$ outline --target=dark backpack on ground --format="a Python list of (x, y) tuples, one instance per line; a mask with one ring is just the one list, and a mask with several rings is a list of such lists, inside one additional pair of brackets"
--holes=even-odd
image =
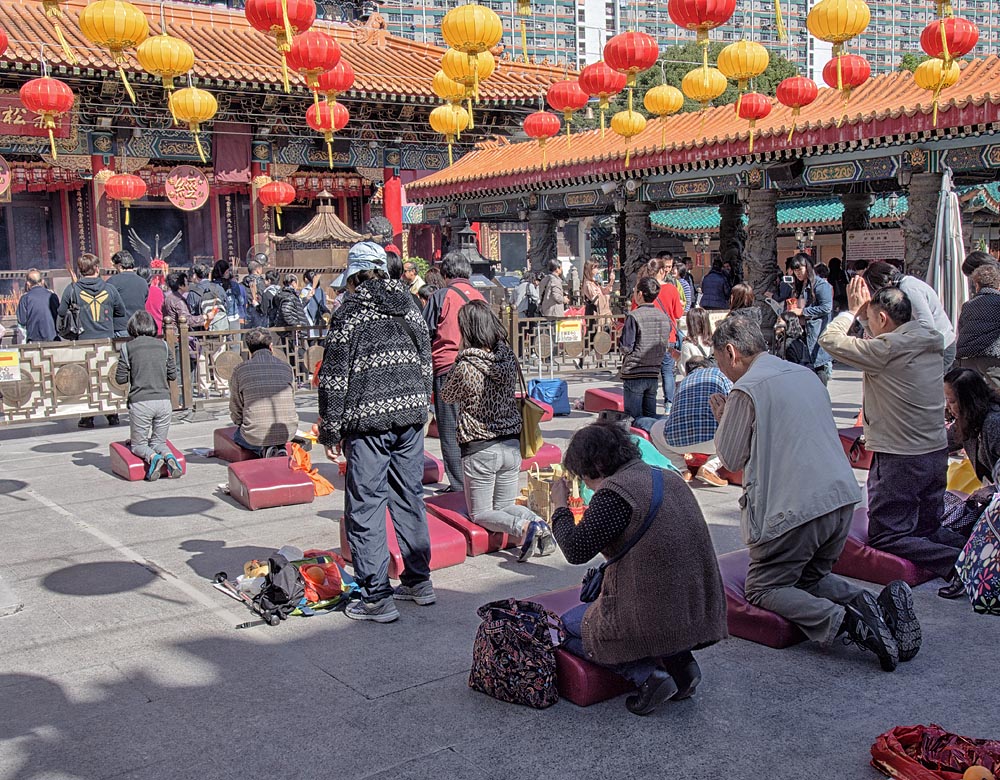
[(268, 559), (269, 569), (262, 589), (253, 599), (255, 607), (263, 618), (277, 617), (280, 621), (286, 619), (299, 605), (305, 594), (304, 582), (297, 568), (281, 555), (276, 555)]
[(57, 327), (57, 331), (60, 337), (67, 340), (78, 340), (84, 331), (81, 315), (81, 309), (76, 285), (75, 283), (70, 286), (70, 295), (66, 314), (58, 317)]
[[(558, 701), (555, 648), (566, 638), (561, 618), (535, 602), (511, 600), (490, 602), (476, 611), (482, 620), (475, 639), (469, 686), (499, 700), (540, 709), (550, 706)], [(557, 632), (558, 638), (553, 640), (552, 630)]]

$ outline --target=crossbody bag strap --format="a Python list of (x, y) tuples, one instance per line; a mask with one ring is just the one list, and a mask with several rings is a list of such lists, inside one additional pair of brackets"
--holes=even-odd
[(398, 322), (407, 332), (411, 339), (418, 356), (420, 351), (418, 339), (412, 327), (405, 316), (397, 315), (392, 317), (392, 319)]
[(663, 495), (663, 473), (661, 469), (655, 467), (652, 471), (653, 492), (649, 511), (641, 527), (618, 553), (600, 565), (602, 571), (619, 560), (632, 549), (635, 544), (639, 541), (648, 529), (661, 506)]
[(450, 291), (453, 291), (460, 295), (464, 303), (469, 303), (470, 301), (469, 297), (459, 288), (456, 286), (450, 285), (446, 288)]

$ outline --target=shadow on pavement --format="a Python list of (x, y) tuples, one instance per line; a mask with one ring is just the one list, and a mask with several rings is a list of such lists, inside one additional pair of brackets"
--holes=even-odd
[(42, 585), (50, 591), (70, 596), (100, 596), (137, 590), (153, 582), (157, 577), (156, 573), (135, 562), (98, 562), (73, 565), (51, 573), (42, 580)]
[(216, 501), (204, 498), (188, 496), (174, 496), (143, 500), (128, 505), (125, 509), (130, 514), (145, 517), (177, 517), (204, 513), (216, 506)]
[(67, 441), (65, 442), (56, 442), (45, 444), (37, 445), (31, 448), (34, 452), (46, 454), (71, 453), (76, 453), (97, 448), (99, 446), (97, 443), (84, 441)]
[(224, 540), (190, 539), (179, 544), (179, 548), (194, 555), (185, 563), (199, 576), (211, 580), (218, 571), (226, 571), (232, 579), (242, 573), (244, 563), (255, 559), (265, 561), (274, 553), (273, 549), (251, 546), (228, 547)]

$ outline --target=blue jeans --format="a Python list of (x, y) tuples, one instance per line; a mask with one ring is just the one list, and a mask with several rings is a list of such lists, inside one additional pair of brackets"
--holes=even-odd
[(587, 657), (582, 640), (582, 622), (586, 611), (590, 604), (580, 604), (561, 616), (566, 630), (567, 638), (562, 647), (569, 652), (579, 657), (610, 669), (639, 687), (658, 667), (657, 659), (649, 658), (618, 664), (600, 664)]
[(387, 540), (386, 515), (388, 511), (404, 562), (400, 580), (403, 585), (412, 586), (430, 579), (430, 544), (423, 496), (424, 436), (422, 425), (394, 429), (381, 433), (347, 435), (342, 444), (347, 465), (344, 521), (355, 573), (364, 601), (375, 602), (392, 595), (388, 572), (390, 558)]
[(661, 364), (661, 377), (663, 389), (665, 405), (668, 410), (674, 399), (676, 382), (675, 373), (675, 361), (668, 347)]
[(265, 447), (253, 445), (247, 442), (242, 433), (241, 427), (237, 426), (237, 427), (233, 435), (233, 440), (236, 444), (260, 457), (262, 457), (266, 448)]
[(647, 417), (655, 417), (657, 413), (657, 392), (660, 381), (654, 377), (623, 379), (623, 403), (625, 413), (634, 418)]

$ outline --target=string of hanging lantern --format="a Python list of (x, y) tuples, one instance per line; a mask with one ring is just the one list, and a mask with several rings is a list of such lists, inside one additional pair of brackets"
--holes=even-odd
[(589, 101), (589, 95), (581, 87), (578, 80), (567, 80), (555, 82), (548, 88), (546, 98), (548, 105), (556, 111), (562, 112), (566, 129), (567, 142), (568, 148), (571, 144), (571, 128), (574, 112), (584, 109)]
[(790, 144), (796, 128), (795, 118), (799, 116), (801, 109), (813, 103), (818, 96), (818, 87), (814, 80), (801, 76), (794, 76), (784, 79), (779, 85), (776, 92), (778, 102), (792, 109), (793, 122), (787, 140)]
[(559, 134), (561, 128), (559, 119), (556, 115), (546, 111), (541, 107), (542, 101), (540, 98), (540, 109), (527, 116), (523, 123), (523, 129), (527, 136), (538, 141), (538, 145), (542, 153), (542, 164), (543, 170), (547, 170), (546, 145), (547, 140)]
[[(833, 57), (824, 68), (824, 81), (843, 95), (845, 105), (849, 100), (852, 92), (870, 77), (871, 69), (867, 61), (859, 55), (844, 55), (844, 44), (864, 32), (870, 23), (870, 10), (864, 0), (821, 0), (810, 11), (807, 17), (807, 27), (813, 36), (833, 45)], [(843, 122), (843, 116), (837, 126)]]
[(137, 47), (136, 56), (141, 67), (150, 74), (160, 78), (167, 95), (167, 104), (175, 123), (177, 122), (172, 103), (172, 96), (175, 88), (174, 79), (186, 75), (194, 67), (195, 55), (193, 48), (184, 41), (167, 34), (164, 10), (161, 5), (161, 34), (154, 36), (150, 36)]
[(136, 97), (126, 75), (124, 66), (127, 61), (126, 52), (135, 49), (149, 37), (149, 26), (144, 14), (134, 4), (120, 0), (98, 0), (84, 7), (79, 16), (79, 28), (84, 37), (99, 48), (106, 49), (116, 63), (121, 80), (132, 103), (136, 103)]
[(245, 15), (248, 22), (258, 31), (275, 39), (276, 48), (281, 57), (282, 79), (285, 93), (290, 93), (287, 57), (292, 48), (292, 43), (295, 36), (310, 29), (316, 18), (316, 8), (314, 0), (246, 0)]
[(979, 28), (971, 21), (955, 15), (951, 4), (948, 0), (936, 0), (936, 10), (939, 18), (929, 23), (921, 33), (921, 47), (930, 59), (920, 64), (914, 73), (914, 79), (918, 86), (933, 93), (933, 125), (937, 125), (939, 96), (942, 90), (957, 84), (961, 76), (961, 68), (956, 60), (972, 52), (979, 40)]
[(599, 100), (601, 138), (605, 138), (605, 116), (610, 104), (610, 98), (618, 94), (626, 87), (627, 77), (613, 69), (602, 60), (601, 60), (583, 68), (579, 76), (579, 86), (590, 96)]

